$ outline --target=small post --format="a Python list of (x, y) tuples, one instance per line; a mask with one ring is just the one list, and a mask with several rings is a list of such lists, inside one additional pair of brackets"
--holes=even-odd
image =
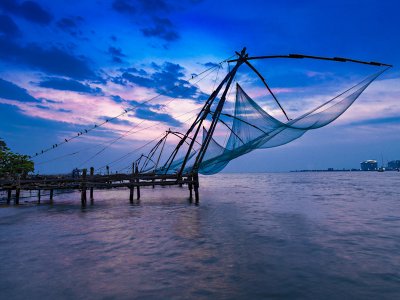
[(133, 203), (134, 187), (133, 185), (134, 179), (133, 180), (135, 173), (135, 163), (132, 163), (132, 174), (131, 172), (132, 179), (130, 181), (130, 185), (129, 190), (130, 188), (130, 199), (129, 197), (130, 203)]
[(194, 183), (195, 199), (195, 203), (198, 204), (199, 202), (199, 189), (198, 191), (199, 185), (199, 180), (197, 171), (194, 175)]
[(50, 203), (53, 203), (53, 194), (54, 190), (52, 189), (50, 189)]
[(82, 175), (81, 192), (81, 202), (82, 206), (85, 206), (86, 204), (86, 179), (87, 169), (83, 169), (82, 171)]
[(12, 189), (11, 188), (7, 190), (7, 204), (10, 204), (12, 193)]
[(179, 181), (179, 187), (182, 188), (183, 187), (182, 180), (183, 179), (182, 174), (178, 174), (177, 180)]
[[(94, 189), (92, 185), (90, 188), (90, 196), (91, 204), (93, 204), (94, 197), (93, 196), (93, 189)], [(90, 175), (91, 179), (93, 179), (94, 173), (94, 167), (91, 167), (90, 170)]]
[(38, 190), (38, 195), (37, 193), (38, 198), (38, 202), (36, 203), (40, 204), (41, 198), (41, 192), (39, 188)]
[(18, 174), (17, 182), (16, 193), (15, 204), (18, 205), (19, 205), (20, 193), (20, 175)]
[(136, 164), (136, 172), (135, 170), (136, 175), (137, 189), (137, 198), (139, 201), (140, 197), (140, 192), (139, 177), (139, 170), (137, 162)]
[(188, 187), (190, 195), (190, 201), (192, 201), (193, 197), (193, 192), (192, 194), (193, 186), (192, 182), (193, 180), (193, 176), (190, 174), (188, 177)]
[(16, 188), (15, 203), (17, 205), (19, 205), (20, 193), (20, 188), (18, 187)]

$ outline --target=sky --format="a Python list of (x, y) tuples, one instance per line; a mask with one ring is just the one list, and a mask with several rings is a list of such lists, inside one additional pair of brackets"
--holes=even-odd
[[(123, 171), (143, 153), (147, 152), (168, 128), (184, 133), (216, 84), (234, 64), (221, 63), (245, 47), (250, 55), (265, 55), (298, 53), (331, 57), (337, 56), (369, 61), (377, 61), (395, 65), (374, 82), (344, 115), (326, 127), (311, 131), (289, 144), (280, 147), (255, 151), (230, 162), (225, 172), (271, 172), (303, 169), (358, 168), (361, 161), (375, 158), (381, 163), (400, 158), (400, 73), (398, 69), (400, 42), (398, 13), (400, 5), (397, 1), (293, 1), (264, 1), (158, 0), (26, 1), (0, 0), (0, 136), (14, 152), (34, 156), (37, 173), (62, 173), (77, 168), (94, 166), (98, 170), (109, 164), (112, 171)], [(254, 62), (292, 118), (324, 102), (379, 70), (374, 66), (306, 60), (270, 60)], [(243, 67), (235, 79), (260, 106), (278, 119), (283, 119), (280, 111), (254, 74)], [(227, 111), (233, 106), (234, 94), (231, 90), (228, 96)], [(165, 151), (171, 151), (178, 138), (170, 138)], [(223, 142), (225, 131), (217, 128), (216, 139)]]

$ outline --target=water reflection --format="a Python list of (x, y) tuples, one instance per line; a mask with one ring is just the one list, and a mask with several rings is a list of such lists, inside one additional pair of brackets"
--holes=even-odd
[[(400, 250), (400, 210), (398, 177), (388, 172), (379, 177), (380, 183), (371, 173), (267, 174), (226, 174), (202, 178), (200, 206), (188, 203), (188, 192), (186, 188), (142, 189), (142, 200), (129, 204), (129, 190), (95, 191), (94, 204), (81, 209), (79, 193), (55, 195), (54, 205), (26, 203), (19, 207), (3, 205), (0, 211), (0, 253), (2, 260), (0, 271), (0, 289), (4, 299), (74, 299), (79, 298), (158, 299), (163, 298), (186, 299), (190, 298), (211, 299), (319, 298), (329, 299), (358, 298), (396, 299), (400, 292), (400, 262), (398, 254)], [(365, 188), (373, 185), (376, 189)]]

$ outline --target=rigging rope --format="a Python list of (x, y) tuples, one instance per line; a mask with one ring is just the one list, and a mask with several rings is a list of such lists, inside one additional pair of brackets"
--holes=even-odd
[[(101, 127), (109, 122), (119, 118), (124, 115), (133, 110), (166, 94), (173, 91), (179, 87), (177, 84), (164, 93), (160, 93), (149, 99), (134, 106), (129, 107), (124, 109), (124, 111), (119, 114), (104, 121), (99, 124), (96, 124), (77, 133), (78, 134), (69, 138), (65, 138), (62, 142), (57, 143), (30, 156), (30, 158), (34, 158), (44, 154), (65, 144), (69, 142), (98, 128)], [(190, 81), (211, 70), (215, 69), (215, 68), (221, 66), (219, 65), (226, 62), (230, 59), (236, 55), (233, 55), (228, 58), (213, 66), (199, 73), (200, 74), (193, 75), (185, 81), (191, 82)]]

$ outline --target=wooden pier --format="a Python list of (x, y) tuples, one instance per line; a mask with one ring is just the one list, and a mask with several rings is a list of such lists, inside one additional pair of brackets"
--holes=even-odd
[(92, 167), (88, 176), (87, 169), (82, 169), (82, 175), (76, 179), (69, 176), (58, 176), (54, 175), (40, 176), (32, 176), (25, 179), (0, 179), (0, 191), (6, 191), (7, 205), (11, 202), (12, 196), (14, 193), (14, 203), (18, 206), (20, 199), (21, 191), (37, 191), (37, 202), (40, 203), (42, 196), (41, 191), (49, 191), (49, 201), (53, 202), (54, 191), (63, 190), (79, 190), (81, 193), (81, 205), (85, 206), (87, 202), (87, 193), (89, 189), (90, 200), (93, 204), (94, 194), (95, 190), (103, 189), (122, 188), (128, 188), (129, 192), (129, 201), (132, 203), (134, 199), (134, 193), (136, 188), (136, 199), (140, 199), (141, 195), (141, 187), (152, 186), (180, 186), (187, 185), (189, 190), (189, 196), (191, 201), (193, 197), (193, 190), (194, 188), (195, 204), (199, 204), (199, 186), (197, 174), (163, 174), (163, 175), (151, 173), (140, 174), (136, 165), (131, 174), (95, 175)]

